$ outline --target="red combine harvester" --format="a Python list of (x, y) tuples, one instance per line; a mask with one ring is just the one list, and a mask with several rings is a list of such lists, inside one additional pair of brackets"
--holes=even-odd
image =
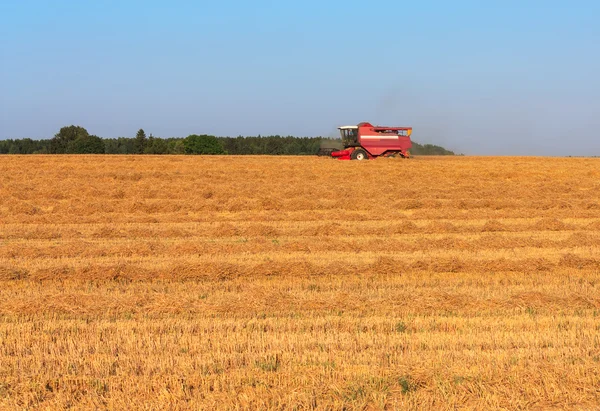
[(374, 159), (378, 157), (393, 157), (397, 156), (405, 158), (409, 157), (409, 150), (412, 146), (410, 137), (412, 133), (412, 127), (392, 127), (374, 126), (364, 121), (356, 126), (344, 126), (339, 128), (345, 149), (331, 153), (332, 157), (342, 160), (361, 160)]

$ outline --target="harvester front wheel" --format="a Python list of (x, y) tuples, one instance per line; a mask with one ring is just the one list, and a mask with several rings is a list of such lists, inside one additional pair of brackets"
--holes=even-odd
[(368, 156), (366, 152), (362, 149), (356, 149), (358, 150), (354, 150), (351, 155), (351, 159), (355, 160), (359, 160), (359, 161), (368, 159)]

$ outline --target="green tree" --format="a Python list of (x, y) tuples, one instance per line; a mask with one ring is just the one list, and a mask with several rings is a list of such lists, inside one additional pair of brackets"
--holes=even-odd
[(168, 144), (166, 140), (161, 138), (157, 138), (150, 136), (148, 140), (148, 143), (145, 149), (145, 154), (164, 154), (168, 153), (168, 148), (169, 150)]
[(111, 139), (104, 139), (105, 147), (105, 154), (119, 154), (119, 149), (118, 140), (113, 138), (109, 138)]
[(99, 137), (94, 135), (84, 136), (79, 137), (75, 140), (69, 143), (65, 151), (66, 153), (73, 154), (105, 154), (105, 144), (103, 140)]
[(429, 144), (422, 145), (414, 141), (413, 140), (413, 145), (409, 152), (413, 155), (455, 155), (455, 153), (440, 146)]
[(215, 136), (205, 135), (189, 135), (183, 142), (185, 154), (223, 154), (224, 150), (219, 140)]
[(143, 154), (147, 144), (147, 138), (145, 133), (143, 129), (139, 129), (136, 135), (136, 150), (137, 154)]
[(299, 139), (293, 138), (286, 140), (286, 144), (284, 147), (284, 154), (291, 155), (296, 155), (301, 154), (302, 150), (301, 143)]
[(264, 148), (265, 153), (269, 155), (280, 155), (285, 153), (285, 141), (281, 138), (278, 134), (277, 136), (263, 137), (265, 143)]
[(71, 126), (62, 127), (58, 133), (51, 139), (50, 143), (49, 152), (53, 154), (61, 154), (65, 153), (69, 144), (80, 138), (89, 136), (89, 134), (85, 128), (78, 126), (71, 125)]
[(48, 152), (47, 147), (43, 146), (38, 149), (32, 152), (31, 154), (48, 154)]
[(17, 144), (14, 143), (9, 146), (8, 154), (21, 154), (19, 147)]
[(167, 154), (184, 154), (184, 141), (183, 139), (175, 138), (171, 138), (167, 139), (167, 144), (168, 148), (167, 150)]

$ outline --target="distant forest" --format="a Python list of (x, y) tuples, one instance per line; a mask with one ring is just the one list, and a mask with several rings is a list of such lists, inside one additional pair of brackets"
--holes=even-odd
[[(103, 138), (89, 134), (85, 128), (78, 126), (63, 127), (52, 139), (39, 139), (35, 140), (29, 138), (0, 140), (0, 154), (219, 154), (242, 155), (317, 155), (322, 148), (341, 148), (341, 140), (332, 138), (318, 137), (269, 136), (227, 137), (218, 137), (210, 135), (192, 135), (185, 137), (158, 138), (152, 135), (147, 136), (143, 129), (138, 130), (136, 137)], [(414, 155), (454, 155), (454, 153), (439, 146), (428, 144), (421, 145), (413, 141), (413, 146), (410, 152)]]

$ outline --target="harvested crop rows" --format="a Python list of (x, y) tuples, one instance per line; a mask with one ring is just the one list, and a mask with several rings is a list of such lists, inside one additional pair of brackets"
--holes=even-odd
[(572, 407), (592, 408), (600, 402), (600, 160), (592, 159), (469, 157), (390, 159), (362, 162), (346, 162), (306, 157), (85, 156), (0, 156), (0, 407), (194, 409), (202, 408), (399, 409), (536, 409)]

